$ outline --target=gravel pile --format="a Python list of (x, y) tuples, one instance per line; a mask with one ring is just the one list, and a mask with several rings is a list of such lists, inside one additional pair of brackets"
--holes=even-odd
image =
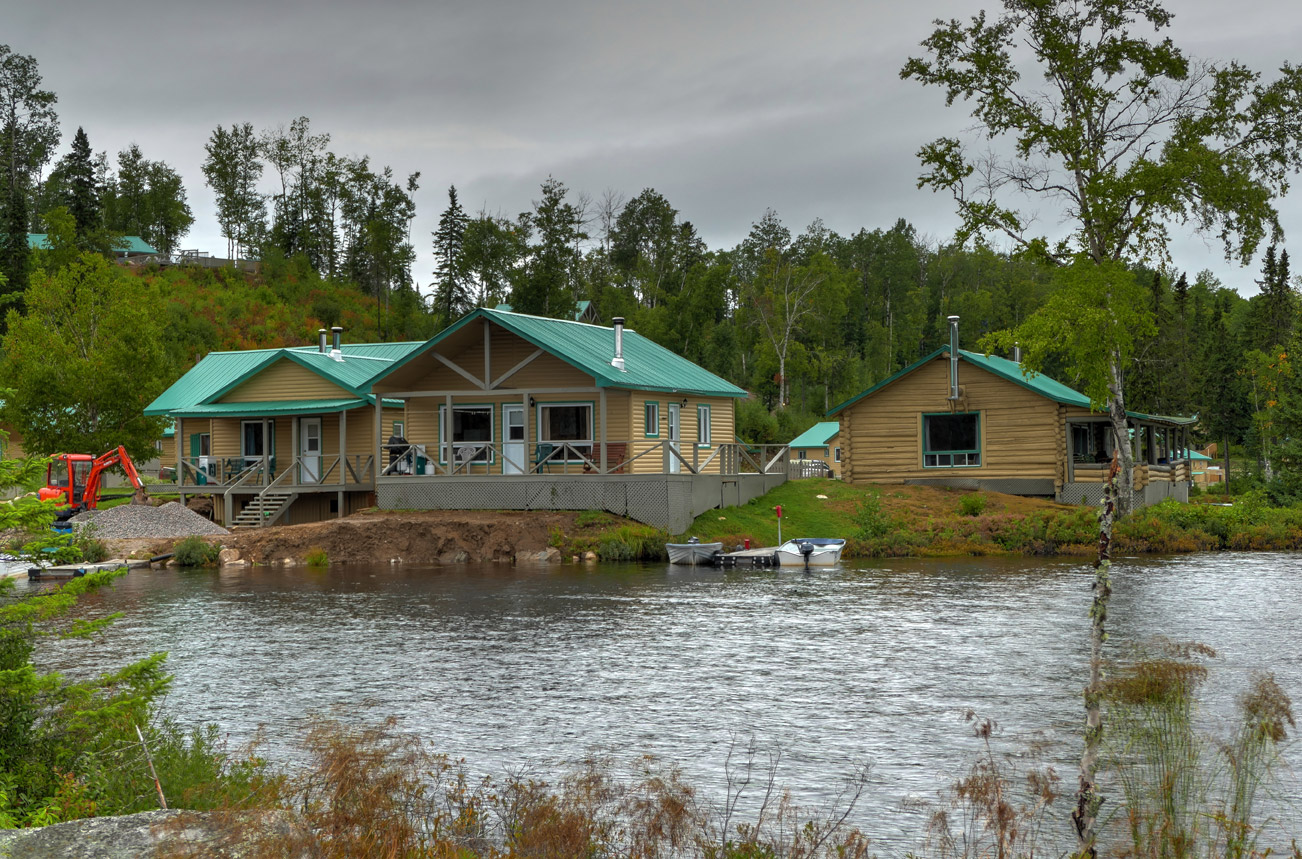
[(132, 505), (126, 504), (105, 510), (85, 511), (69, 520), (79, 527), (88, 524), (94, 524), (94, 537), (102, 539), (171, 538), (195, 535), (226, 535), (231, 532), (176, 502), (170, 502), (157, 507)]

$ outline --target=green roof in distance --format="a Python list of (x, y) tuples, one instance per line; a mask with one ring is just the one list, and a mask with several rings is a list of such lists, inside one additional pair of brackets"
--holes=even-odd
[(790, 442), (789, 447), (794, 448), (826, 447), (832, 438), (840, 432), (839, 421), (826, 421), (817, 423)]

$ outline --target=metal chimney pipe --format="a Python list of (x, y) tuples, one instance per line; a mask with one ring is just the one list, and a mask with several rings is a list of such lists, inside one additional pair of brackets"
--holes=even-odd
[(958, 371), (958, 325), (960, 317), (952, 314), (948, 319), (950, 326), (950, 393), (949, 400), (957, 402), (959, 398)]
[(327, 329), (323, 328), (318, 329), (319, 351), (322, 354), (326, 354), (328, 350)]
[(331, 357), (338, 361), (342, 361), (341, 343), (343, 328), (340, 326), (332, 326), (331, 331), (333, 338), (333, 347), (331, 353)]
[(1014, 362), (1020, 364), (1022, 360), (1022, 354), (1020, 344), (1015, 343), (1013, 351), (1013, 358)]
[(625, 362), (622, 348), (623, 332), (625, 321), (624, 317), (614, 317), (612, 321), (614, 334), (614, 356), (610, 364), (622, 372), (625, 372)]

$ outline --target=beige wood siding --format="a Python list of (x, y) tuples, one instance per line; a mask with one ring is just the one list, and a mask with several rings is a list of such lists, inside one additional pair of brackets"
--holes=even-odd
[[(595, 387), (594, 378), (556, 357), (545, 352), (502, 382), (502, 387), (513, 389), (569, 387)], [(515, 335), (495, 326), (492, 328), (490, 381), (496, 379), (533, 353), (538, 347)], [(474, 391), (477, 387), (473, 383), (429, 355), (417, 358), (430, 368), (412, 386), (412, 390), (432, 390)], [(481, 339), (462, 351), (447, 357), (476, 379), (480, 379), (484, 374), (484, 347)]]
[(1060, 413), (1056, 402), (966, 362), (960, 363), (959, 380), (966, 397), (959, 410), (980, 413), (981, 466), (962, 468), (924, 468), (922, 464), (922, 414), (951, 412), (948, 400), (948, 357), (937, 358), (843, 411), (842, 444), (846, 479), (856, 483), (900, 482), (909, 479), (953, 477), (983, 479), (1033, 478), (1060, 480)]
[(290, 400), (343, 399), (356, 397), (356, 395), (287, 358), (282, 358), (255, 376), (247, 380), (221, 398), (219, 402), (256, 402)]

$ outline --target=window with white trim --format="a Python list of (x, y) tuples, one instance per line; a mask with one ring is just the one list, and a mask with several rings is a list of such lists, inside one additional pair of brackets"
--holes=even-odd
[(923, 414), (923, 466), (930, 468), (973, 467), (981, 465), (979, 413)]
[(708, 405), (697, 405), (697, 443), (699, 447), (708, 447), (711, 443), (711, 407)]
[(490, 404), (460, 405), (454, 404), (452, 408), (451, 424), (449, 432), (445, 405), (440, 407), (440, 426), (444, 429), (441, 433), (443, 443), (440, 448), (440, 462), (447, 462), (449, 445), (459, 462), (492, 462), (492, 444), (494, 437), (494, 407)]
[(593, 436), (593, 406), (589, 403), (557, 403), (538, 405), (538, 440), (543, 443), (550, 443), (558, 447), (566, 445), (565, 454), (558, 453), (551, 461), (558, 462), (564, 460), (577, 461), (574, 454), (591, 455)]
[(839, 463), (841, 462), (841, 447), (834, 447), (834, 462)]

